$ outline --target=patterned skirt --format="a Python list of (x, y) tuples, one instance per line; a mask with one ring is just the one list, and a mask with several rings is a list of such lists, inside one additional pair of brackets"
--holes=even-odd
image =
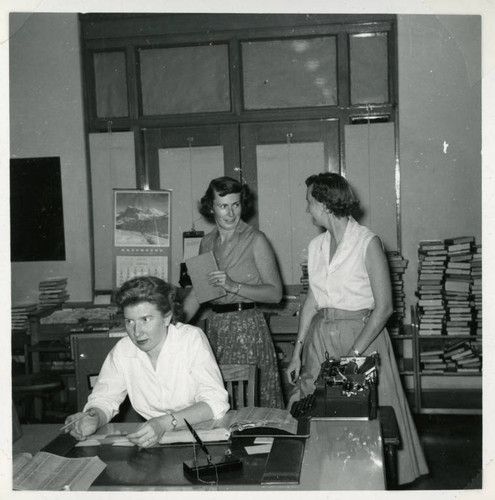
[(276, 355), (274, 347), (268, 327), (262, 312), (258, 308), (225, 313), (219, 313), (209, 312), (207, 334), (211, 346), (219, 364), (256, 364), (258, 368), (258, 382), (259, 406), (274, 408), (284, 408), (283, 399)]
[[(409, 483), (421, 475), (428, 473), (428, 469), (417, 431), (402, 386), (390, 338), (385, 328), (370, 345), (363, 354), (368, 355), (376, 351), (379, 355), (378, 384), (378, 405), (383, 406), (390, 406), (394, 408), (400, 432), (401, 446), (398, 452), (398, 479), (399, 485)], [(325, 359), (325, 351), (333, 358), (339, 358), (346, 355), (361, 332), (369, 316), (369, 311), (346, 311), (335, 309), (321, 309), (313, 318), (306, 337), (302, 357), (301, 378), (292, 391), (289, 400), (289, 405), (315, 390), (314, 381), (319, 374), (321, 365)]]

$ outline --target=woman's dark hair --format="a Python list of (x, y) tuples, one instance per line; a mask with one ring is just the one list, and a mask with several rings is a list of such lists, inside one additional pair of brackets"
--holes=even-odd
[(325, 205), (326, 208), (337, 217), (345, 217), (351, 215), (359, 206), (359, 202), (345, 178), (338, 174), (327, 172), (312, 175), (306, 179), (306, 186), (312, 186), (311, 194), (317, 201)]
[(241, 218), (244, 220), (248, 220), (253, 213), (254, 207), (254, 195), (247, 184), (242, 184), (238, 181), (230, 177), (224, 176), (212, 180), (209, 185), (204, 195), (199, 202), (199, 211), (202, 216), (210, 222), (214, 222), (213, 207), (213, 203), (216, 193), (220, 196), (224, 196), (235, 193), (240, 193), (241, 211)]
[(131, 279), (125, 282), (118, 291), (115, 298), (117, 306), (123, 310), (125, 307), (139, 304), (144, 302), (148, 302), (155, 305), (160, 312), (165, 316), (172, 312), (171, 324), (175, 324), (180, 321), (183, 313), (182, 305), (177, 299), (176, 288), (172, 285), (159, 278), (152, 276), (139, 276)]

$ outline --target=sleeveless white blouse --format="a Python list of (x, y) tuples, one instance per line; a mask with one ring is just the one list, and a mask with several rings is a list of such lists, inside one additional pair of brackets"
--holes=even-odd
[(331, 262), (329, 262), (331, 234), (327, 231), (318, 236), (311, 241), (308, 248), (308, 264), (309, 284), (316, 300), (319, 309), (324, 308), (334, 308), (352, 311), (363, 309), (374, 309), (375, 303), (368, 274), (365, 263), (366, 252), (370, 241), (376, 234), (356, 222), (353, 217), (349, 217), (348, 223), (343, 237)]

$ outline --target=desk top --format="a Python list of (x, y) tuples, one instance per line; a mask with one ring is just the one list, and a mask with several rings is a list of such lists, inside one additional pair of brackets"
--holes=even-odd
[(369, 421), (337, 420), (312, 420), (311, 425), (311, 435), (307, 442), (302, 467), (299, 489), (314, 490), (376, 490), (385, 489), (385, 468), (383, 460), (383, 445), (380, 430), (379, 419)]
[[(195, 454), (199, 457), (201, 452), (196, 446), (184, 445), (162, 446), (141, 451), (134, 447), (120, 447), (105, 445), (97, 447), (75, 447), (66, 455), (72, 457), (98, 455), (108, 466), (92, 485), (91, 490), (189, 490), (193, 489), (208, 490), (346, 490), (385, 490), (385, 477), (382, 440), (379, 421), (328, 420), (320, 421), (311, 421), (311, 437), (306, 440), (299, 485), (285, 485), (261, 486), (259, 482), (265, 466), (267, 454), (248, 455), (244, 447), (252, 444), (253, 438), (236, 439), (231, 443), (209, 445), (211, 455), (222, 455), (228, 447), (244, 462), (242, 477), (235, 473), (220, 476), (219, 485), (195, 484), (183, 475), (182, 461), (193, 460)], [(59, 424), (23, 426), (23, 437), (14, 444), (14, 454), (24, 451), (35, 452), (35, 446), (42, 447), (57, 434)], [(111, 424), (114, 429), (129, 430), (138, 424)], [(34, 442), (32, 436), (44, 436), (44, 442)]]

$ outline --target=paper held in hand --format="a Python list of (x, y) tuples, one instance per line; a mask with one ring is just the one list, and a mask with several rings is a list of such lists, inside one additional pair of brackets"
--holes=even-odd
[(189, 258), (185, 262), (197, 299), (201, 303), (207, 302), (226, 295), (225, 290), (220, 286), (215, 286), (209, 283), (208, 278), (208, 274), (219, 269), (213, 252), (207, 252), (194, 257)]

